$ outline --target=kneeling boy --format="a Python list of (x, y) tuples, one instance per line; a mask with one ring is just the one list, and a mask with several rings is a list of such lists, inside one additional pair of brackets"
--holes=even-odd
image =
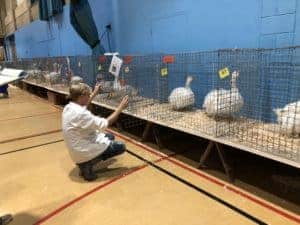
[(70, 103), (65, 106), (62, 115), (62, 121), (63, 135), (71, 157), (73, 161), (77, 164), (80, 169), (81, 174), (85, 180), (90, 181), (97, 179), (97, 175), (92, 169), (94, 164), (98, 162), (124, 153), (126, 148), (123, 142), (114, 141), (114, 136), (110, 134), (105, 134), (104, 131), (107, 127), (116, 121), (121, 113), (128, 105), (128, 96), (124, 97), (115, 111), (107, 118), (101, 118), (92, 114), (87, 108), (87, 107), (102, 88), (97, 84), (92, 94), (89, 86), (83, 83), (70, 86)]

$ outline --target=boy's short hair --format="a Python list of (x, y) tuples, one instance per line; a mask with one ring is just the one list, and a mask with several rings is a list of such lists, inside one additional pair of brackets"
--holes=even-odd
[(87, 84), (83, 83), (80, 83), (76, 84), (72, 84), (69, 89), (69, 94), (68, 98), (73, 101), (79, 100), (77, 99), (81, 96), (87, 95), (90, 95), (91, 91), (91, 89)]

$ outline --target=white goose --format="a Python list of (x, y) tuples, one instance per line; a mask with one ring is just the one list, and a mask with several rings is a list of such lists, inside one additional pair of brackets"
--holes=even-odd
[(186, 84), (185, 87), (180, 87), (173, 89), (169, 97), (168, 96), (168, 100), (174, 110), (178, 110), (185, 109), (185, 108), (193, 106), (195, 102), (195, 96), (193, 92), (190, 87), (193, 78), (192, 76), (188, 76), (186, 80)]
[(60, 64), (56, 63), (53, 64), (54, 72), (51, 72), (45, 75), (46, 84), (47, 82), (50, 85), (58, 84), (61, 80), (61, 72), (62, 66)]
[(295, 102), (287, 104), (284, 108), (275, 109), (273, 110), (277, 116), (277, 122), (280, 126), (280, 131), (290, 136), (294, 136), (298, 137), (300, 134), (300, 101), (296, 102)]
[(208, 116), (229, 117), (234, 113), (239, 112), (243, 105), (244, 105), (244, 101), (243, 98), (239, 92), (236, 82), (239, 75), (239, 72), (235, 71), (232, 73), (231, 82), (231, 89), (229, 90), (221, 89), (217, 90), (213, 90), (207, 94), (204, 100), (204, 102), (203, 107)]

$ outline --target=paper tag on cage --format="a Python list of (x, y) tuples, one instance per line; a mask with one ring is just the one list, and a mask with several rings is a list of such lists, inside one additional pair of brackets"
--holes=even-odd
[(100, 64), (98, 67), (98, 71), (101, 71), (102, 70), (102, 66)]
[(229, 70), (226, 66), (224, 69), (219, 70), (219, 75), (220, 79), (223, 79), (229, 76), (230, 74)]
[(111, 62), (109, 69), (109, 72), (113, 74), (114, 76), (118, 77), (120, 72), (121, 67), (123, 63), (123, 60), (114, 55)]
[(161, 76), (167, 76), (168, 74), (168, 69), (166, 68), (162, 68), (161, 71)]

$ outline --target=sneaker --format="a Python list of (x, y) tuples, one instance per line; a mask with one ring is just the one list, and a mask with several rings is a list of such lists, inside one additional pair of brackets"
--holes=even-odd
[(105, 169), (117, 161), (115, 158), (110, 158), (104, 161), (102, 160), (97, 163), (93, 165), (93, 171), (98, 172)]
[(93, 166), (87, 165), (81, 165), (79, 166), (80, 170), (80, 177), (81, 175), (84, 179), (84, 180), (88, 181), (92, 181), (97, 179), (97, 174), (93, 172), (92, 167)]
[(13, 219), (12, 215), (8, 214), (7, 215), (1, 216), (0, 219), (0, 225), (6, 225), (12, 221)]

